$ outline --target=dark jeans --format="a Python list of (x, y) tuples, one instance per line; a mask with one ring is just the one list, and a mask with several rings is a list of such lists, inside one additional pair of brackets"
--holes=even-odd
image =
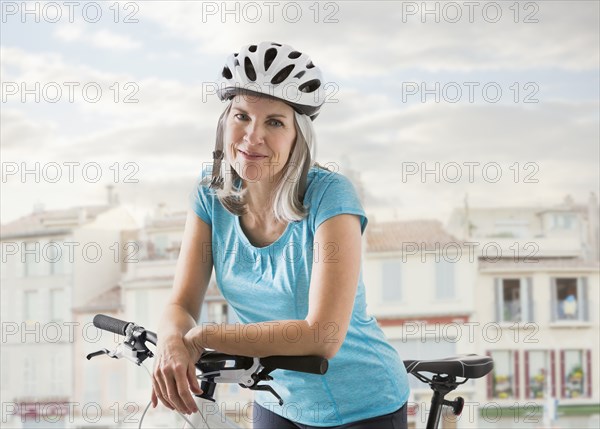
[[(384, 415), (336, 426), (330, 426), (331, 429), (407, 429), (407, 406), (406, 404), (395, 412)], [(304, 425), (284, 418), (266, 409), (255, 402), (253, 409), (253, 429), (323, 429), (323, 427)]]

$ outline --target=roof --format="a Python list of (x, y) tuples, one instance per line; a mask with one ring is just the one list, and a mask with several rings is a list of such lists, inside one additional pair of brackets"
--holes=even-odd
[(421, 248), (428, 250), (435, 250), (436, 246), (440, 248), (449, 243), (459, 244), (463, 243), (445, 230), (440, 221), (436, 220), (414, 220), (410, 221), (395, 221), (375, 223), (366, 228), (367, 252), (391, 252), (403, 250), (403, 243), (414, 243)]
[(516, 261), (512, 258), (503, 258), (495, 262), (479, 259), (479, 271), (489, 271), (487, 272), (498, 271), (550, 271), (554, 269), (562, 271), (573, 270), (571, 271), (586, 270), (592, 270), (599, 271), (600, 265), (598, 261), (586, 260), (576, 257), (571, 258), (557, 257), (542, 258), (540, 257), (531, 257), (526, 261), (521, 259)]
[(166, 214), (160, 214), (146, 218), (145, 223), (145, 228), (149, 229), (158, 228), (173, 228), (184, 227), (187, 216), (187, 211), (179, 211), (175, 212)]
[(114, 286), (114, 287), (101, 293), (84, 304), (78, 307), (73, 309), (76, 312), (81, 313), (85, 313), (99, 311), (105, 311), (118, 310), (121, 306), (121, 286)]
[(7, 238), (26, 236), (36, 236), (66, 234), (81, 225), (92, 221), (100, 214), (114, 207), (103, 205), (101, 206), (83, 206), (66, 209), (35, 212), (0, 226), (0, 237)]

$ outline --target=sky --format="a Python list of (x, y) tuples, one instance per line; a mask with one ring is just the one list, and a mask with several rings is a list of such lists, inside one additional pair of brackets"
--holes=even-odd
[(559, 204), (568, 193), (579, 203), (586, 203), (591, 192), (599, 193), (600, 95), (600, 10), (598, 1), (403, 2), (399, 1), (295, 2), (103, 1), (91, 2), (39, 2), (1, 1), (0, 41), (2, 94), (0, 128), (2, 171), (1, 213), (2, 224), (30, 213), (37, 204), (48, 210), (106, 203), (106, 185), (113, 184), (120, 200), (139, 219), (161, 202), (173, 210), (185, 210), (197, 176), (211, 160), (217, 120), (224, 106), (211, 89), (228, 56), (245, 45), (267, 41), (289, 44), (310, 56), (323, 73), (328, 99), (314, 124), (317, 135), (317, 161), (341, 172), (355, 171), (365, 194), (364, 205), (371, 220), (437, 219), (445, 223), (454, 208), (463, 206), (466, 194), (471, 207)]

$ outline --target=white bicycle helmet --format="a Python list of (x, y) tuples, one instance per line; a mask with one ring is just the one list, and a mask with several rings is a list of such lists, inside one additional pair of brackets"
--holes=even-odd
[[(267, 95), (284, 101), (300, 113), (306, 115), (313, 121), (319, 114), (325, 99), (321, 70), (313, 64), (308, 55), (298, 51), (288, 45), (271, 42), (262, 43), (243, 46), (240, 51), (229, 56), (221, 72), (218, 82), (217, 94), (222, 101), (232, 98), (241, 93), (254, 93)], [(223, 151), (222, 140), (218, 138), (213, 155), (213, 163), (211, 187), (216, 188), (221, 188), (223, 184), (223, 179), (220, 175), (220, 165), (224, 155)], [(299, 196), (303, 198), (306, 187), (307, 175), (312, 160), (307, 159), (304, 165), (300, 181)]]
[(323, 87), (321, 70), (313, 64), (308, 55), (295, 50), (292, 46), (271, 42), (261, 42), (263, 43), (243, 46), (240, 52), (229, 56), (222, 70), (218, 85), (217, 94), (221, 100), (230, 99), (242, 90), (269, 95), (282, 100), (289, 104), (296, 110), (308, 116), (313, 120), (317, 117), (325, 98)]

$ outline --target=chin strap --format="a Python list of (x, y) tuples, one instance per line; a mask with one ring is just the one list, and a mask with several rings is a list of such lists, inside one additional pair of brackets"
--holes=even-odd
[[(216, 140), (215, 149), (213, 152), (213, 159), (212, 176), (210, 186), (211, 189), (222, 189), (223, 187), (224, 180), (220, 173), (223, 157), (224, 159), (223, 144), (223, 116), (219, 120), (217, 130), (217, 136)], [(230, 109), (226, 109), (223, 115), (226, 115), (229, 110)]]
[(220, 173), (221, 166), (224, 155), (222, 150), (214, 150), (213, 153), (213, 158), (212, 177), (210, 185), (210, 188), (215, 189), (222, 189), (223, 187), (224, 180)]

